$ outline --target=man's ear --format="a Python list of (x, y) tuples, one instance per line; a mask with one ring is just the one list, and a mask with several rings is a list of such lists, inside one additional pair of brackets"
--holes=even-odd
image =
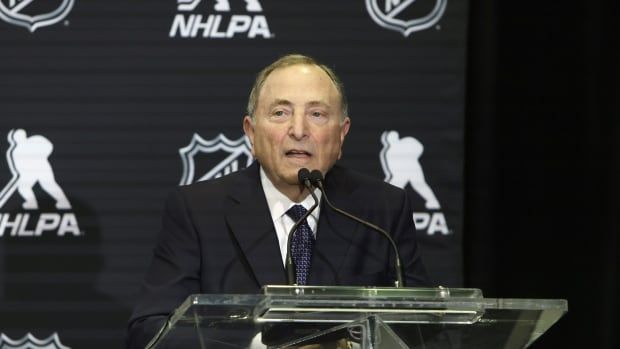
[(351, 123), (351, 121), (349, 117), (347, 116), (342, 123), (340, 133), (341, 143), (342, 145), (347, 134), (348, 134)]
[(351, 123), (350, 117), (346, 116), (340, 127), (340, 148), (339, 152), (338, 159), (340, 159), (342, 155), (342, 147), (347, 134), (348, 134)]
[(250, 140), (251, 148), (252, 155), (255, 156), (254, 145), (254, 124), (252, 119), (250, 116), (246, 115), (243, 120), (243, 129), (245, 134), (248, 138)]

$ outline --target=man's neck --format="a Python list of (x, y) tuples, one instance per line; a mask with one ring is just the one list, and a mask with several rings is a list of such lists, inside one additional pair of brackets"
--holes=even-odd
[[(275, 185), (274, 183), (274, 187), (281, 193), (287, 197), (292, 201), (296, 203), (302, 202), (309, 194), (309, 190), (305, 187), (301, 185), (297, 185), (293, 186), (284, 184), (285, 185)], [(270, 178), (267, 176), (268, 180)], [(272, 182), (273, 185), (273, 181)]]
[(276, 184), (262, 168), (260, 170), (265, 177), (271, 184), (275, 189), (295, 203), (299, 203), (303, 201), (310, 193), (308, 189), (304, 186), (300, 184), (298, 185), (289, 185), (285, 183), (280, 183)]

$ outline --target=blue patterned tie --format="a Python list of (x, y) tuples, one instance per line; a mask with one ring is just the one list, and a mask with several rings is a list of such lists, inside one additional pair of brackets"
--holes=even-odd
[[(314, 237), (311, 229), (305, 218), (294, 233), (291, 242), (291, 254), (295, 264), (296, 276), (296, 281), (298, 285), (306, 285), (308, 276), (310, 271), (312, 253), (314, 242)], [(296, 222), (308, 211), (301, 205), (294, 205), (285, 213)]]

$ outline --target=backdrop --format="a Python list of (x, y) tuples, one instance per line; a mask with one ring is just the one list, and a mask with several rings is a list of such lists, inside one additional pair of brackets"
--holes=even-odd
[(174, 186), (209, 179), (243, 168), (251, 161), (241, 127), (249, 90), (257, 72), (283, 53), (298, 52), (311, 55), (333, 67), (342, 78), (349, 96), (352, 128), (344, 148), (343, 164), (407, 189), (415, 203), (415, 219), (425, 262), (436, 285), (462, 286), (462, 249), (465, 45), (467, 1), (423, 0), (310, 1), (228, 0), (105, 1), (63, 0), (52, 1), (0, 0), (0, 258), (0, 343), (23, 343), (37, 339), (74, 348), (121, 348), (125, 325), (150, 258), (159, 226), (163, 199)]

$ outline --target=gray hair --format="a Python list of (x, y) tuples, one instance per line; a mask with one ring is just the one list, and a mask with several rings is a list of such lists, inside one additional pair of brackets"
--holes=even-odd
[(340, 95), (341, 103), (341, 122), (348, 116), (348, 104), (343, 85), (341, 81), (332, 69), (308, 56), (300, 54), (289, 54), (281, 57), (259, 72), (250, 93), (247, 108), (247, 112), (253, 121), (258, 101), (260, 91), (265, 81), (270, 74), (277, 69), (297, 65), (313, 65), (318, 67), (326, 73), (334, 84)]

